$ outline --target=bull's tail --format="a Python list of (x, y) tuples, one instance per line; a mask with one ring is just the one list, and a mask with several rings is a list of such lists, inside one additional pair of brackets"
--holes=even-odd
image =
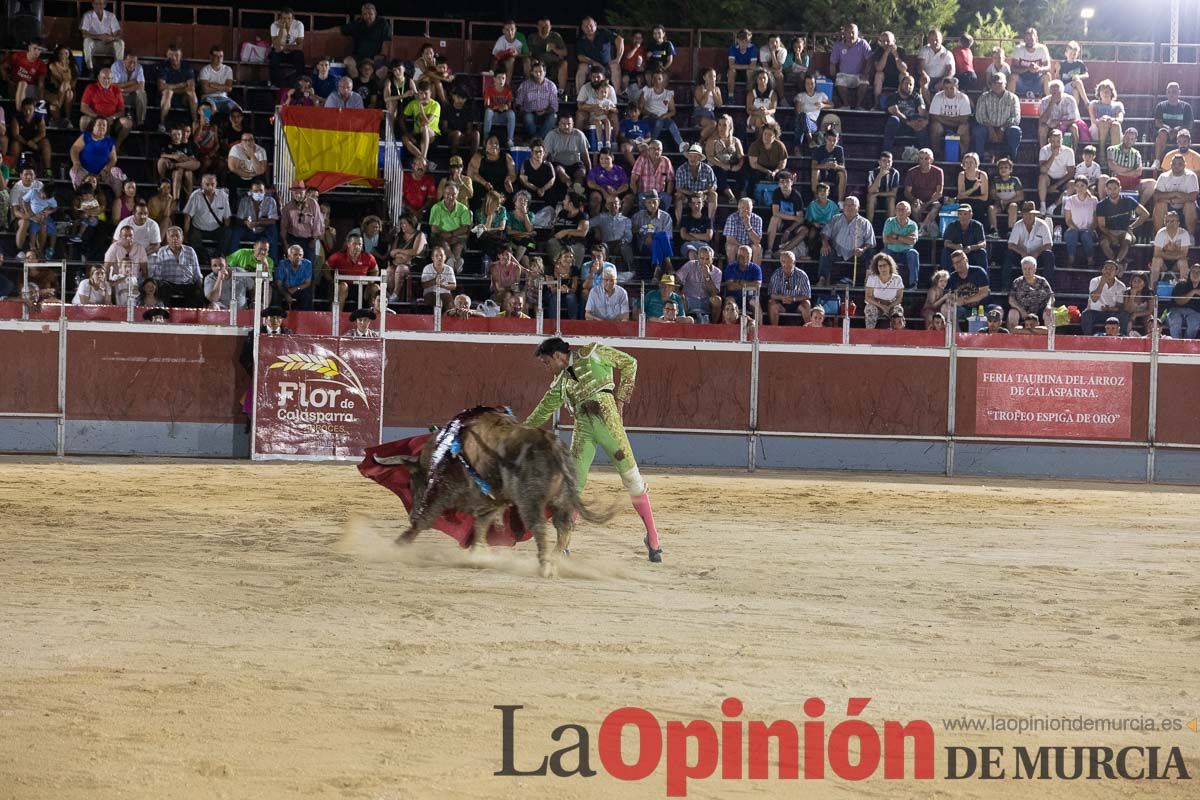
[(611, 520), (617, 512), (616, 504), (609, 504), (603, 509), (594, 508), (583, 501), (578, 485), (575, 467), (568, 449), (555, 433), (547, 433), (553, 440), (551, 451), (554, 457), (558, 471), (562, 474), (564, 482), (563, 493), (567, 498), (571, 511), (588, 522), (595, 524), (604, 524)]

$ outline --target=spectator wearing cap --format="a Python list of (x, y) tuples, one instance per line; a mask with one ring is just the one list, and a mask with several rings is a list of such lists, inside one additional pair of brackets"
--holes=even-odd
[(617, 284), (617, 273), (615, 267), (607, 266), (602, 269), (600, 289), (589, 291), (585, 308), (585, 319), (601, 321), (629, 321), (630, 307), (628, 295), (625, 289)]
[(739, 198), (737, 211), (726, 218), (724, 227), (726, 262), (734, 262), (737, 258), (738, 249), (742, 246), (751, 248), (751, 259), (757, 263), (762, 260), (762, 243), (763, 227), (762, 218), (753, 211), (753, 201), (747, 197)]
[(697, 197), (707, 204), (709, 220), (715, 219), (717, 204), (716, 178), (711, 166), (704, 162), (703, 148), (698, 144), (693, 144), (687, 149), (686, 161), (675, 170), (675, 219), (682, 219), (684, 205)]
[(657, 291), (648, 292), (642, 299), (642, 310), (648, 320), (660, 321), (664, 315), (664, 307), (667, 302), (672, 302), (676, 304), (677, 309), (684, 308), (684, 299), (676, 292), (677, 284), (676, 277), (672, 274), (664, 274), (659, 279)]
[(1012, 92), (1007, 90), (1007, 80), (1004, 74), (998, 72), (991, 75), (988, 91), (981, 94), (976, 103), (975, 122), (972, 127), (972, 149), (984, 155), (988, 143), (1004, 143), (1006, 156), (1016, 160), (1021, 140), (1019, 98)]
[(780, 267), (772, 274), (768, 284), (768, 317), (771, 325), (778, 325), (781, 313), (800, 313), (805, 323), (809, 320), (812, 311), (811, 298), (811, 286), (807, 274), (802, 270), (797, 268), (795, 255), (792, 251), (784, 250), (779, 253)]
[(643, 194), (649, 192), (656, 192), (663, 206), (669, 205), (674, 187), (675, 172), (669, 160), (663, 155), (663, 144), (657, 139), (651, 141), (645, 150), (636, 158), (630, 180), (633, 191)]
[(876, 239), (873, 226), (869, 220), (859, 214), (859, 200), (851, 195), (843, 203), (843, 210), (826, 225), (822, 233), (822, 242), (819, 265), (819, 286), (827, 286), (833, 280), (833, 270), (835, 261), (847, 261), (856, 260), (863, 257), (869, 249), (876, 246)]
[(183, 230), (177, 226), (173, 226), (166, 231), (166, 244), (155, 252), (149, 261), (149, 275), (158, 282), (159, 294), (170, 306), (201, 307), (203, 280), (196, 251), (183, 243)]
[(385, 43), (390, 42), (392, 34), (391, 25), (389, 21), (379, 16), (374, 3), (364, 3), (361, 7), (359, 16), (340, 27), (340, 32), (351, 39), (351, 52), (343, 61), (347, 75), (355, 79), (359, 78), (358, 63), (364, 60), (373, 60), (381, 54)]
[(531, 138), (545, 139), (554, 126), (558, 112), (559, 90), (555, 83), (546, 77), (546, 66), (535, 59), (526, 71), (529, 77), (521, 83), (516, 92), (515, 105), (522, 113), (527, 135)]
[(448, 160), (448, 176), (439, 180), (437, 188), (438, 196), (444, 196), (445, 187), (452, 184), (457, 188), (459, 201), (469, 205), (475, 194), (475, 188), (473, 179), (464, 173), (464, 162), (460, 156), (454, 155)]
[(989, 305), (986, 310), (986, 327), (980, 330), (980, 333), (997, 334), (1007, 334), (1010, 332), (1008, 328), (1004, 327), (1004, 313), (1002, 307), (998, 305)]
[(153, 307), (145, 310), (142, 315), (142, 319), (153, 324), (165, 324), (170, 322), (171, 316), (170, 312), (167, 308), (161, 307)]
[(290, 245), (287, 250), (287, 257), (277, 263), (273, 275), (273, 282), (281, 303), (289, 308), (304, 310), (311, 310), (313, 305), (313, 272), (311, 260), (304, 257), (303, 249), (298, 245)]
[(110, 56), (118, 62), (124, 57), (125, 49), (121, 26), (115, 13), (106, 10), (106, 0), (91, 0), (91, 10), (83, 15), (80, 25), (83, 41), (82, 49), (85, 65), (90, 72), (94, 69), (94, 57), (97, 53)]
[(1016, 329), (1019, 322), (1028, 316), (1032, 315), (1045, 320), (1047, 325), (1052, 324), (1054, 297), (1053, 289), (1046, 278), (1037, 274), (1038, 263), (1036, 258), (1025, 256), (1020, 263), (1022, 275), (1014, 280), (1008, 291), (1008, 303), (1010, 307), (1008, 323), (1010, 329)]
[(723, 277), (722, 272), (714, 263), (714, 250), (706, 245), (696, 250), (694, 259), (686, 262), (676, 273), (686, 304), (687, 313), (695, 317), (699, 323), (707, 323), (710, 318), (719, 319), (721, 315), (721, 307), (722, 299), (720, 291)]
[(892, 309), (889, 316), (889, 330), (904, 330), (906, 326), (905, 314), (902, 308), (897, 307)]
[(652, 266), (659, 267), (672, 255), (671, 238), (673, 234), (673, 221), (670, 215), (660, 207), (659, 195), (646, 191), (641, 197), (643, 208), (634, 215), (631, 221), (634, 237), (635, 252), (651, 257)]
[(290, 187), (290, 201), (281, 209), (279, 225), (280, 237), (287, 246), (297, 245), (301, 247), (305, 258), (310, 260), (315, 257), (317, 240), (321, 237), (324, 227), (324, 220), (317, 198), (307, 196), (304, 185), (297, 182)]
[(1094, 336), (1115, 337), (1120, 337), (1124, 335), (1122, 331), (1122, 320), (1115, 316), (1108, 316), (1104, 322), (1103, 331), (1095, 333)]
[(353, 311), (350, 315), (351, 328), (344, 335), (349, 338), (379, 338), (380, 334), (375, 323), (378, 318), (374, 310), (367, 308), (360, 308)]
[(944, 233), (941, 263), (943, 268), (950, 269), (950, 254), (959, 249), (967, 253), (969, 262), (986, 270), (989, 266), (987, 241), (985, 232), (981, 221), (974, 219), (972, 206), (964, 202), (957, 208), (957, 221), (949, 225)]
[(1042, 273), (1048, 280), (1053, 278), (1055, 267), (1053, 248), (1053, 235), (1048, 220), (1038, 216), (1036, 208), (1032, 201), (1026, 201), (1021, 207), (1022, 217), (1011, 231), (1008, 241), (1008, 250), (1001, 277), (1001, 286), (1009, 285), (1011, 273), (1024, 257), (1031, 257), (1036, 259)]
[(1171, 337), (1178, 339), (1185, 337), (1191, 339), (1200, 337), (1200, 264), (1194, 264), (1189, 268), (1187, 280), (1181, 280), (1173, 287), (1168, 316), (1168, 323)]
[(1083, 335), (1092, 336), (1097, 324), (1111, 316), (1118, 317), (1122, 330), (1125, 328), (1127, 317), (1124, 311), (1124, 301), (1128, 287), (1117, 277), (1121, 266), (1115, 261), (1109, 260), (1104, 263), (1100, 275), (1092, 278), (1089, 284), (1087, 309), (1081, 314), (1080, 325)]

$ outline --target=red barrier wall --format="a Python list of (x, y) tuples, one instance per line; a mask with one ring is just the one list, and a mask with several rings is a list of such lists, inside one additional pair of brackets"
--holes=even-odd
[(0, 330), (0, 392), (0, 412), (21, 413), (57, 413), (59, 332), (48, 327), (46, 331), (36, 330), (28, 331)]
[(169, 422), (242, 423), (241, 396), (249, 382), (237, 361), (244, 338), (230, 335), (158, 335), (73, 329), (68, 333), (67, 412), (68, 419)]
[(1200, 445), (1200, 414), (1197, 410), (1197, 400), (1200, 396), (1200, 369), (1197, 365), (1159, 364), (1159, 380), (1157, 402), (1156, 437), (1158, 441)]

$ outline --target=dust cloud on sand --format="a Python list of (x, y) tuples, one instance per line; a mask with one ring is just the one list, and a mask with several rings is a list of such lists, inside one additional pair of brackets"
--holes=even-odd
[[(604, 716), (621, 706), (641, 706), (665, 720), (718, 719), (723, 698), (741, 698), (744, 720), (804, 720), (804, 699), (823, 698), (829, 727), (844, 719), (848, 697), (871, 697), (864, 720), (929, 720), (937, 736), (939, 775), (947, 745), (1179, 745), (1196, 779), (1200, 734), (1131, 732), (1050, 734), (946, 731), (942, 720), (999, 716), (1192, 717), (1200, 710), (1194, 660), (1200, 644), (1198, 493), (1120, 485), (994, 482), (875, 476), (667, 472), (648, 474), (665, 553), (662, 566), (646, 563), (641, 527), (614, 473), (599, 471), (588, 484), (588, 500), (618, 499), (621, 513), (605, 526), (580, 524), (558, 580), (537, 579), (532, 543), (475, 560), (442, 534), (427, 532), (409, 549), (392, 545), (405, 516), (400, 501), (346, 465), (174, 461), (0, 460), (0, 798), (23, 800), (338, 798), (370, 800), (663, 798), (664, 770), (637, 784), (594, 778), (501, 777), (501, 705), (518, 705), (514, 759), (525, 770), (562, 745), (549, 736), (559, 724), (577, 723), (595, 735)], [(1194, 798), (1194, 781), (946, 781), (896, 783), (876, 777), (863, 781), (694, 781), (690, 797)]]

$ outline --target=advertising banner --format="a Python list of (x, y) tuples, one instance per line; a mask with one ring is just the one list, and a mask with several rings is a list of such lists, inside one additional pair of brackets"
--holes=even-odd
[(976, 434), (1021, 437), (1045, 437), (1071, 439), (1129, 439), (1131, 429), (1132, 383), (1133, 364), (1129, 362), (1068, 360), (980, 358), (978, 362), (976, 388)]
[(381, 436), (384, 358), (382, 339), (289, 335), (263, 335), (259, 339), (258, 370), (254, 399), (255, 405), (254, 458), (284, 457), (322, 459), (359, 459), (365, 448), (378, 444)]

